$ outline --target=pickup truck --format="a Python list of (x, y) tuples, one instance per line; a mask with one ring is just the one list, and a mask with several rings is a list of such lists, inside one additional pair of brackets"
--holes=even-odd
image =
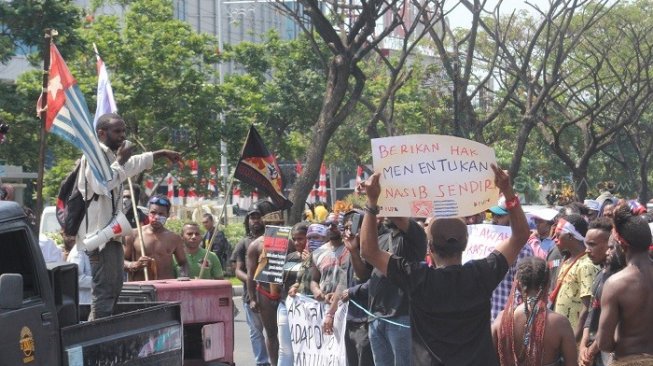
[(79, 322), (89, 310), (78, 305), (77, 265), (73, 264), (57, 263), (46, 266), (34, 233), (27, 223), (23, 209), (14, 202), (0, 201), (0, 365), (71, 365), (181, 365), (183, 361), (183, 329), (180, 303), (132, 303), (118, 304), (113, 316), (89, 322)]

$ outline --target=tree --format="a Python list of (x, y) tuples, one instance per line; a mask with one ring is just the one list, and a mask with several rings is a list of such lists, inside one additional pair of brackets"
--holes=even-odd
[[(454, 120), (451, 129), (454, 135), (486, 143), (492, 142), (485, 133), (485, 128), (496, 120), (509, 104), (514, 104), (519, 112), (514, 150), (509, 170), (512, 177), (518, 176), (529, 135), (538, 122), (537, 115), (550, 95), (554, 93), (564, 75), (563, 64), (582, 36), (606, 11), (605, 0), (598, 1), (590, 10), (584, 8), (590, 1), (564, 0), (551, 1), (548, 10), (532, 6), (538, 17), (531, 17), (524, 12), (503, 16), (499, 15), (501, 2), (492, 9), (488, 9), (486, 1), (476, 1), (461, 0), (456, 4), (470, 11), (472, 20), (470, 29), (453, 31), (447, 25), (442, 32), (431, 31), (431, 37), (453, 89)], [(438, 11), (446, 13), (443, 1)]]
[[(564, 67), (569, 72), (561, 80), (562, 86), (559, 93), (551, 95), (539, 118), (542, 135), (553, 151), (572, 172), (577, 200), (585, 199), (588, 189), (587, 176), (591, 158), (613, 142), (619, 131), (637, 122), (648, 109), (653, 101), (653, 79), (649, 71), (653, 65), (653, 39), (651, 33), (653, 26), (648, 20), (645, 4), (651, 9), (649, 2), (616, 5), (590, 32), (584, 33), (581, 41), (574, 49)], [(646, 181), (648, 159), (647, 154), (642, 154), (639, 168)]]
[(364, 90), (366, 77), (360, 66), (360, 62), (379, 46), (383, 39), (390, 35), (400, 24), (405, 29), (409, 29), (408, 19), (403, 16), (410, 4), (396, 0), (375, 0), (347, 4), (336, 1), (301, 0), (294, 9), (282, 1), (275, 4), (286, 13), (294, 18), (310, 40), (315, 53), (321, 55), (318, 38), (326, 45), (329, 51), (329, 57), (323, 57), (322, 62), (326, 71), (326, 84), (325, 93), (319, 116), (313, 126), (310, 139), (312, 143), (306, 152), (305, 167), (302, 173), (297, 179), (289, 198), (296, 204), (290, 209), (289, 222), (296, 222), (300, 220), (304, 203), (318, 175), (329, 140), (346, 119), (354, 110)]

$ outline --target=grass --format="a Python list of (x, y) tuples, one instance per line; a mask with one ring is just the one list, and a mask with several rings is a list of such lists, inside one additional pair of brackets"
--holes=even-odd
[(230, 281), (233, 287), (234, 286), (241, 286), (242, 284), (242, 283), (238, 278), (234, 277), (227, 277), (226, 279)]

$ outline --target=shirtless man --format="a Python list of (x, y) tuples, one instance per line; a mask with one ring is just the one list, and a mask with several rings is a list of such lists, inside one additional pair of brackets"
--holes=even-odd
[[(263, 251), (264, 236), (260, 236), (250, 244), (246, 251), (247, 271), (247, 288), (249, 299), (249, 306), (252, 311), (259, 313), (266, 333), (266, 347), (272, 365), (276, 365), (278, 360), (278, 352), (279, 344), (278, 339), (277, 316), (277, 312), (280, 296), (280, 290), (278, 286), (274, 288), (268, 283), (255, 281), (256, 276), (265, 266), (268, 259), (261, 255)], [(264, 225), (283, 225), (284, 221), (281, 211), (276, 211), (276, 208), (270, 202), (264, 201), (258, 204), (259, 209), (264, 213), (261, 219)]]
[[(158, 279), (169, 279), (176, 278), (172, 256), (173, 254), (180, 267), (179, 272), (181, 277), (187, 276), (186, 256), (184, 249), (183, 239), (177, 234), (166, 229), (164, 225), (169, 215), (170, 201), (162, 196), (153, 196), (149, 201), (149, 212), (148, 216), (150, 223), (142, 228), (146, 256), (143, 252), (137, 230), (125, 239), (125, 255), (124, 267), (130, 274), (130, 281), (145, 281), (144, 268), (148, 268), (148, 276), (149, 280)], [(138, 256), (138, 260), (132, 261)]]
[(653, 365), (653, 338), (651, 334), (651, 324), (653, 324), (653, 264), (648, 254), (648, 248), (652, 241), (651, 231), (644, 217), (632, 215), (628, 205), (623, 204), (616, 207), (613, 212), (613, 218), (614, 226), (613, 235), (619, 243), (625, 254), (627, 264), (625, 268), (610, 277), (604, 284), (601, 302), (601, 313), (597, 338), (598, 345), (602, 352), (614, 352), (614, 359), (612, 365), (619, 366)]

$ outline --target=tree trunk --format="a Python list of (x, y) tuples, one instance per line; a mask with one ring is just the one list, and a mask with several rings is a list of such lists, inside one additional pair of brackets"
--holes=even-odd
[(517, 138), (517, 144), (516, 149), (511, 160), (509, 170), (509, 174), (513, 182), (518, 176), (521, 165), (521, 162), (529, 136), (532, 130), (536, 126), (532, 118), (523, 118), (522, 123)]
[(648, 159), (641, 159), (639, 163), (639, 173), (640, 187), (638, 195), (639, 202), (645, 206), (649, 199), (648, 178)]
[[(310, 143), (306, 153), (306, 161), (305, 168), (297, 178), (289, 197), (293, 204), (289, 212), (287, 223), (292, 224), (301, 221), (306, 199), (319, 175), (319, 170), (322, 163), (327, 146), (336, 129), (342, 124), (348, 113), (343, 113), (343, 109), (350, 108), (360, 97), (364, 83), (364, 78), (363, 74), (356, 75), (360, 70), (351, 65), (351, 61), (342, 56), (335, 56), (330, 62), (324, 101), (317, 121), (313, 128), (310, 139)], [(356, 86), (349, 93), (349, 82), (352, 75), (356, 78)]]
[(589, 185), (587, 179), (587, 174), (588, 166), (587, 162), (582, 162), (578, 167), (572, 170), (572, 176), (574, 187), (574, 191), (576, 198), (576, 200), (581, 202), (585, 200), (589, 189)]

